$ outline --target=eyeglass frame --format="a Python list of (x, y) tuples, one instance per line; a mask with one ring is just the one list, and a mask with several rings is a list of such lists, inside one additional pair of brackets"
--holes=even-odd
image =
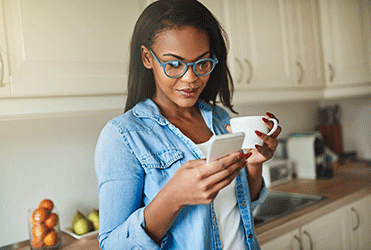
[[(166, 76), (173, 79), (179, 78), (183, 76), (188, 70), (188, 66), (192, 66), (192, 69), (195, 75), (200, 76), (206, 76), (211, 73), (214, 69), (217, 63), (219, 62), (214, 53), (213, 57), (215, 58), (205, 58), (198, 60), (195, 62), (191, 62), (187, 63), (182, 61), (183, 60), (173, 60), (162, 63), (157, 57), (151, 49), (149, 51), (154, 57), (158, 63), (163, 69)], [(186, 65), (184, 72), (180, 75), (176, 77), (169, 76), (166, 72), (166, 66), (173, 62), (180, 62)], [(211, 60), (213, 63), (213, 65), (211, 69), (208, 73), (201, 75), (195, 72), (195, 65), (200, 62), (202, 61), (206, 61), (207, 60)]]

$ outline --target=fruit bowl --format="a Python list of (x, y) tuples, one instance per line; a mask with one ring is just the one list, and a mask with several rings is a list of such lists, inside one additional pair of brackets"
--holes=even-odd
[(80, 239), (88, 237), (98, 233), (99, 230), (92, 231), (82, 235), (78, 235), (73, 232), (72, 228), (68, 227), (69, 228), (64, 228), (62, 231), (68, 234), (77, 239)]

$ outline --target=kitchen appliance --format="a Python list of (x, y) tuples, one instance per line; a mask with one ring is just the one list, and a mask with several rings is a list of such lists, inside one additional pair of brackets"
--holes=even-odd
[(290, 181), (292, 178), (292, 161), (288, 160), (284, 160), (272, 159), (268, 161), (263, 163), (263, 168), (262, 173), (266, 186), (268, 187), (284, 183), (285, 182)]
[(287, 142), (287, 149), (288, 159), (293, 160), (293, 170), (296, 174), (297, 178), (309, 179), (313, 179), (327, 177), (331, 177), (332, 170), (327, 168), (326, 163), (325, 145), (321, 133), (317, 132), (304, 132), (292, 134), (288, 137)]
[(277, 139), (278, 144), (277, 145), (276, 150), (274, 154), (274, 159), (287, 159), (287, 152), (286, 147), (287, 139), (283, 138), (278, 138), (280, 139)]

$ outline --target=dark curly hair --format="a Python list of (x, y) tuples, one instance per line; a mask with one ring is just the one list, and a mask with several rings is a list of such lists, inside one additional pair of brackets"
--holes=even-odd
[(150, 49), (154, 43), (158, 34), (167, 29), (181, 28), (187, 26), (191, 26), (206, 31), (209, 37), (211, 51), (215, 54), (219, 62), (211, 74), (209, 80), (199, 98), (208, 103), (216, 104), (216, 100), (218, 95), (222, 104), (227, 107), (236, 114), (231, 103), (233, 91), (233, 81), (229, 70), (227, 66), (227, 48), (226, 44), (227, 38), (225, 33), (219, 22), (205, 6), (196, 0), (159, 0), (149, 5), (142, 13), (136, 23), (130, 45), (130, 63), (128, 77), (128, 91), (125, 112), (132, 108), (138, 103), (152, 97), (155, 92), (155, 82), (152, 70), (145, 68), (142, 62), (141, 51), (141, 44)]

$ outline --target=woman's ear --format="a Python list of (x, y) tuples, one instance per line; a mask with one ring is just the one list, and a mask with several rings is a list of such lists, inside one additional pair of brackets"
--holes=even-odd
[(152, 56), (149, 50), (143, 45), (141, 45), (141, 54), (143, 65), (148, 69), (152, 69), (153, 67), (151, 57), (152, 59)]

